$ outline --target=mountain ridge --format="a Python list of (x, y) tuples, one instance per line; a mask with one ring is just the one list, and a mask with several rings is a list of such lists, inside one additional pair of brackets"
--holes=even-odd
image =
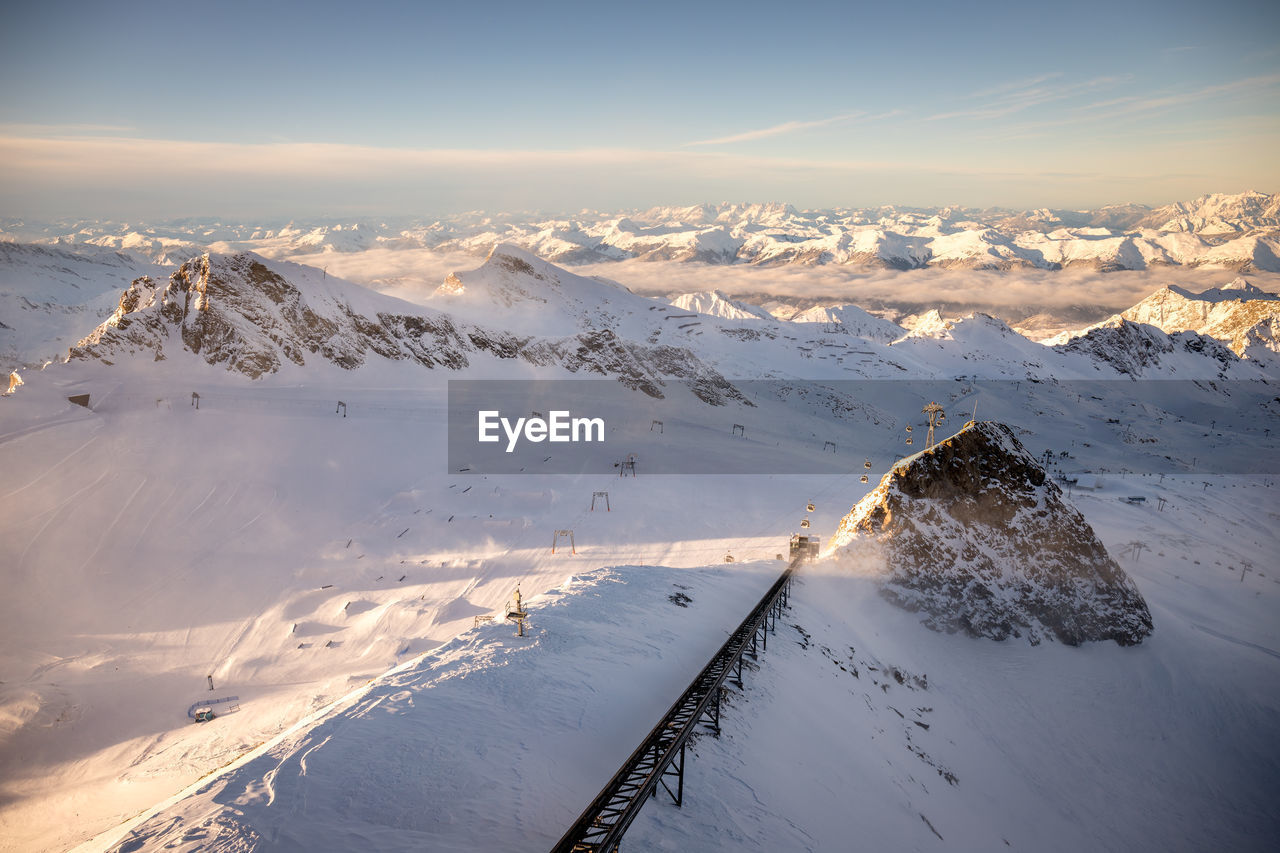
[(947, 321), (935, 309), (920, 317), (909, 332), (851, 307), (789, 322), (721, 300), (686, 307), (635, 294), (616, 282), (579, 276), (513, 246), (498, 246), (478, 269), (448, 275), (427, 306), (404, 302), (308, 267), (245, 253), (225, 255), (206, 253), (185, 262), (163, 283), (142, 275), (121, 294), (115, 313), (68, 351), (68, 360), (98, 359), (107, 362), (139, 352), (161, 361), (178, 348), (253, 379), (316, 359), (352, 371), (374, 357), (458, 370), (478, 361), (500, 371), (549, 369), (611, 376), (658, 397), (666, 378), (724, 387), (726, 374), (748, 379), (800, 374), (828, 378), (874, 378), (906, 369), (926, 375), (955, 372), (994, 376), (1086, 377), (1102, 370), (1130, 378), (1166, 370), (1188, 377), (1264, 376), (1276, 365), (1270, 356), (1270, 326), (1249, 326), (1249, 352), (1235, 352), (1213, 337), (1193, 331), (1169, 332), (1119, 317), (1069, 335), (1049, 347), (1026, 339), (1000, 319), (980, 312)]
[[(483, 359), (611, 377), (652, 397), (663, 397), (662, 386), (669, 380), (686, 381), (696, 396), (715, 404), (740, 395), (727, 380), (686, 348), (629, 341), (604, 326), (588, 327), (570, 336), (525, 334), (471, 324), (434, 309), (414, 305), (324, 275), (317, 281), (316, 271), (246, 253), (219, 255), (206, 253), (182, 264), (163, 286), (145, 276), (134, 281), (122, 295), (116, 312), (68, 352), (67, 361), (98, 360), (109, 365), (116, 358), (142, 353), (162, 362), (176, 345), (208, 362), (255, 380), (290, 365), (305, 367), (309, 358), (354, 371), (374, 357), (457, 371)], [(521, 276), (542, 275), (524, 259), (496, 252), (487, 266)], [(603, 291), (620, 286), (595, 283)]]
[(413, 219), (236, 225), (213, 219), (154, 224), (77, 221), (43, 224), (11, 219), (0, 223), (0, 237), (59, 243), (85, 243), (138, 252), (160, 261), (199, 247), (217, 251), (254, 250), (277, 256), (414, 248), (484, 255), (501, 242), (516, 245), (554, 262), (581, 264), (633, 259), (762, 266), (842, 265), (887, 269), (957, 268), (1054, 270), (1088, 267), (1104, 271), (1169, 266), (1280, 270), (1280, 195), (1251, 191), (1234, 194), (1210, 194), (1154, 209), (1139, 205), (1113, 205), (1091, 210), (874, 207), (800, 210), (786, 203), (723, 203), (619, 212), (581, 211), (569, 217), (542, 214), (460, 215), (424, 222)]

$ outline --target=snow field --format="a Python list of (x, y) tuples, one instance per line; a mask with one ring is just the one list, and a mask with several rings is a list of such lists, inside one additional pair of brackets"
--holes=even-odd
[(776, 561), (694, 569), (623, 567), (585, 572), (528, 601), (531, 618), (527, 637), (515, 637), (510, 625), (492, 624), (469, 630), (420, 659), (351, 695), (328, 715), (210, 781), (155, 817), (96, 840), (125, 849), (171, 845), (179, 849), (220, 848), (254, 838), (279, 849), (473, 849), (479, 840), (487, 847), (535, 851), (549, 848), (585, 805), (725, 639), (738, 612), (745, 613), (777, 576)]
[[(1245, 577), (1202, 564), (1194, 573), (1144, 555), (1118, 558), (1142, 587), (1155, 615), (1156, 633), (1140, 646), (999, 643), (931, 632), (878, 596), (875, 557), (861, 564), (824, 562), (803, 569), (768, 650), (746, 668), (746, 691), (728, 690), (719, 738), (699, 736), (688, 760), (682, 810), (659, 797), (646, 805), (625, 843), (658, 850), (993, 849), (1267, 849), (1278, 823), (1270, 795), (1280, 778), (1280, 763), (1270, 746), (1280, 734), (1275, 580), (1266, 570)], [(621, 566), (582, 573), (533, 599), (530, 638), (519, 640), (502, 624), (473, 629), (343, 701), (343, 705), (154, 815), (81, 849), (232, 849), (252, 838), (274, 848), (473, 849), (477, 841), (506, 849), (547, 850), (774, 577), (776, 562), (687, 569)], [(1092, 495), (1079, 504), (1114, 553), (1135, 527), (1159, 536), (1185, 529), (1177, 511), (1200, 519), (1180, 543), (1191, 561), (1218, 553), (1204, 526), (1245, 498), (1239, 524), (1255, 535), (1235, 550), (1247, 558), (1275, 548), (1275, 534), (1253, 525), (1275, 511), (1266, 479), (1216, 478), (1211, 485), (1170, 478), (1158, 487), (1170, 502), (1163, 512)], [(677, 592), (692, 599), (683, 609), (670, 598)]]
[[(33, 382), (6, 412), (0, 443), (5, 482), (0, 525), (10, 590), (0, 605), (10, 642), (0, 654), (0, 768), (6, 805), (0, 813), (0, 838), (22, 849), (64, 849), (143, 809), (272, 737), (370, 679), (448, 640), (504, 606), (518, 582), (529, 597), (584, 569), (617, 564), (693, 566), (736, 559), (773, 559), (813, 496), (813, 483), (780, 477), (768, 493), (743, 492), (741, 477), (700, 477), (696, 493), (678, 478), (448, 476), (443, 468), (443, 389), (408, 385), (393, 369), (382, 374), (390, 387), (343, 388), (313, 385), (253, 383), (229, 377), (200, 384), (200, 409), (190, 405), (191, 366), (174, 357), (160, 365), (85, 366), (68, 384)], [(239, 694), (241, 710), (195, 726), (185, 716), (192, 701)], [(554, 529), (573, 528), (579, 554), (549, 553)], [(67, 405), (65, 396), (92, 388), (94, 412)], [(589, 512), (591, 492), (609, 490), (612, 512)], [(348, 402), (348, 418), (334, 413), (336, 398)], [(832, 524), (841, 508), (825, 503)]]
[[(1142, 589), (1152, 609), (1156, 632), (1139, 646), (999, 643), (934, 633), (878, 597), (875, 565), (820, 564), (801, 573), (785, 623), (744, 695), (724, 709), (721, 739), (702, 738), (687, 771), (685, 808), (647, 807), (628, 835), (628, 843), (654, 850), (1011, 849), (1038, 850), (1268, 849), (1280, 826), (1272, 795), (1280, 783), (1280, 619), (1280, 592), (1271, 567), (1245, 577), (1213, 563), (1274, 554), (1274, 489), (1265, 478), (1215, 478), (1207, 491), (1196, 482), (1168, 480), (1160, 489), (1170, 501), (1165, 512), (1119, 504), (1113, 495), (1086, 498), (1079, 506)], [(1121, 542), (1136, 529), (1160, 551), (1120, 557)], [(1236, 521), (1231, 539), (1220, 537), (1219, 526)]]
[[(878, 381), (847, 412), (814, 384), (667, 422), (670, 435), (650, 435), (640, 394), (628, 426), (643, 458), (682, 472), (710, 461), (743, 470), (768, 449), (840, 476), (450, 475), (444, 454), (445, 373), (371, 359), (354, 374), (316, 360), (253, 383), (211, 367), (170, 339), (161, 362), (150, 351), (30, 374), (20, 395), (0, 402), (0, 556), (8, 583), (0, 609), (0, 846), (29, 850), (85, 848), (156, 846), (237, 850), (256, 839), (275, 846), (397, 849), (489, 840), (547, 849), (674, 698), (772, 578), (809, 499), (814, 533), (824, 536), (897, 457), (923, 445), (918, 385)], [(1093, 357), (1038, 348), (987, 317), (931, 322), (889, 347), (771, 321), (669, 320), (660, 304), (528, 260), (516, 249), (501, 268), (466, 274), (459, 312), (567, 334), (594, 323), (635, 339), (682, 345), (727, 375), (788, 378), (945, 377), (949, 435), (972, 411), (1013, 424), (1031, 452), (1066, 451), (1052, 470), (1082, 476), (1074, 500), (1149, 599), (1157, 633), (1138, 649), (993, 644), (931, 634), (874, 595), (874, 582), (848, 566), (815, 568), (797, 591), (795, 617), (726, 714), (726, 736), (699, 741), (686, 810), (647, 806), (633, 842), (661, 849), (846, 849), (854, 826), (880, 850), (947, 843), (971, 848), (1092, 849), (1251, 847), (1276, 834), (1275, 812), (1259, 793), (1277, 790), (1277, 581), (1271, 396), (1218, 385), (1224, 367), (1197, 351), (1166, 352), (1150, 374), (1202, 380), (1205, 386), (1119, 381), (1096, 399), (1058, 382), (1101, 373)], [(322, 303), (373, 313), (391, 302), (310, 270), (279, 264)], [(527, 644), (514, 643), (509, 625), (474, 626), (476, 616), (500, 613), (517, 582), (536, 612)], [(464, 378), (565, 378), (566, 370), (478, 356)], [(239, 694), (242, 709), (197, 726), (185, 717), (194, 700)], [(696, 448), (677, 439), (682, 429), (722, 436), (742, 422), (749, 435)], [(574, 529), (578, 554), (550, 553), (553, 530)], [(613, 512), (589, 511), (592, 491), (609, 490)], [(92, 413), (66, 404), (75, 392), (93, 393)], [(1267, 375), (1247, 361), (1231, 368), (1236, 379)], [(701, 767), (728, 784), (699, 789)], [(1204, 470), (1259, 471), (1258, 477), (1197, 474)], [(1009, 379), (997, 388), (975, 386), (976, 377)], [(902, 442), (909, 422), (917, 423), (914, 449)], [(111, 829), (141, 811), (155, 819)]]

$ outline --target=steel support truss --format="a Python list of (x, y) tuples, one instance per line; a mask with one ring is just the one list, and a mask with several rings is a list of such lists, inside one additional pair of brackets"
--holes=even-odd
[(790, 585), (797, 560), (784, 572), (714, 656), (553, 849), (551, 853), (616, 853), (622, 837), (648, 798), (656, 797), (660, 785), (678, 807), (683, 804), (686, 745), (701, 721), (719, 737), (721, 701), (727, 677), (741, 689), (744, 654), (754, 658), (767, 648), (767, 634), (776, 629), (777, 619), (788, 606)]

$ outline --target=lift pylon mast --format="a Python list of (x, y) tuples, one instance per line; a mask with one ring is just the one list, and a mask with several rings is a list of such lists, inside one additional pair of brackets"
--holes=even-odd
[(934, 435), (935, 426), (945, 420), (945, 413), (942, 406), (935, 402), (931, 402), (922, 408), (922, 413), (926, 414), (928, 421), (928, 430), (926, 440), (926, 449), (932, 448), (935, 442)]

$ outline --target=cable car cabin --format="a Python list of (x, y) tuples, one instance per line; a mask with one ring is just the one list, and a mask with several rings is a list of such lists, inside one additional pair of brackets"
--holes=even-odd
[(815, 510), (815, 504), (813, 503), (808, 503), (806, 506), (807, 511), (810, 512), (814, 512)]
[(912, 445), (913, 441), (912, 437), (908, 436), (905, 443), (908, 445)]
[(865, 484), (869, 482), (869, 478), (866, 474), (862, 474), (860, 478), (860, 482)]
[(811, 527), (810, 520), (806, 518), (802, 520), (800, 525), (802, 529), (807, 529)]
[(869, 459), (868, 459), (864, 461), (864, 468), (866, 469), (870, 469), (872, 468), (872, 464)]
[(809, 562), (816, 560), (820, 549), (820, 537), (808, 535), (796, 534), (791, 537), (789, 554), (791, 562), (795, 563), (796, 561)]

